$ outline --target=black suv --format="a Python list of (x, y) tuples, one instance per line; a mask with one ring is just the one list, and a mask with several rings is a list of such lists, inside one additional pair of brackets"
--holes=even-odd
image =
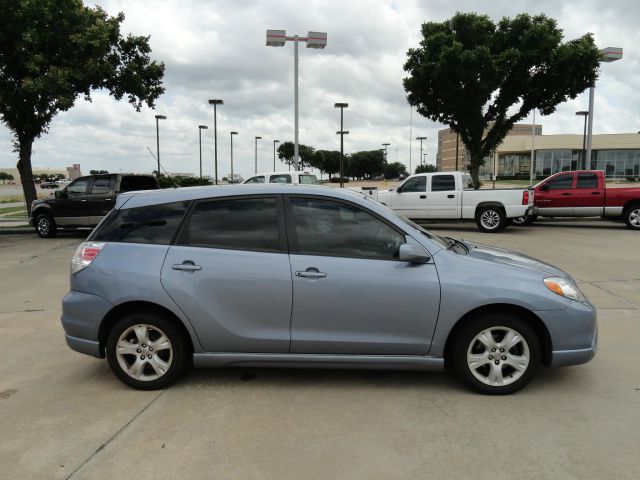
[(30, 223), (34, 226), (38, 235), (43, 238), (49, 238), (55, 236), (59, 227), (64, 228), (92, 227), (97, 225), (100, 221), (115, 205), (115, 199), (118, 194), (130, 191), (149, 190), (160, 189), (157, 180), (151, 175), (119, 174), (107, 174), (80, 177), (70, 183), (63, 189), (55, 192), (55, 197), (32, 202)]

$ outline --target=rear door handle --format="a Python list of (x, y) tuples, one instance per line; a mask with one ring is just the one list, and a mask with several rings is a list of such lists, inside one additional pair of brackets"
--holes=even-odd
[(202, 270), (202, 266), (196, 265), (191, 261), (186, 261), (181, 264), (176, 264), (172, 265), (172, 269), (175, 270), (185, 271), (190, 272), (198, 271)]
[(598, 195), (601, 193), (597, 191), (596, 192), (592, 192), (592, 195)]
[(317, 268), (313, 267), (309, 267), (306, 271), (296, 271), (295, 274), (297, 277), (308, 278), (316, 278), (314, 279), (323, 278), (327, 276), (327, 274), (326, 273), (320, 272)]
[(419, 199), (420, 198), (421, 199), (425, 199), (428, 197), (425, 195), (420, 195)]
[(447, 198), (455, 198), (455, 195), (451, 194), (447, 195)]
[(562, 193), (562, 196), (571, 196), (571, 193)]

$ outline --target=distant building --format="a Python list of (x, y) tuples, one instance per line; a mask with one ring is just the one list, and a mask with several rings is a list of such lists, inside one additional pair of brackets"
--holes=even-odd
[(80, 168), (80, 164), (74, 164), (70, 167), (66, 167), (67, 173), (67, 177), (72, 180), (73, 180), (81, 176), (82, 176), (81, 170)]

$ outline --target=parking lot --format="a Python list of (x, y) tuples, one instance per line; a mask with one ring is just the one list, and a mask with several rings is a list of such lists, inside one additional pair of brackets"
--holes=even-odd
[(637, 478), (640, 467), (640, 348), (640, 278), (638, 250), (640, 235), (620, 223), (584, 222), (545, 222), (492, 235), (479, 233), (473, 223), (432, 226), (435, 233), (502, 246), (543, 259), (570, 272), (599, 310), (600, 350), (594, 361), (582, 366), (542, 371), (530, 385), (513, 396), (491, 397), (470, 393), (448, 375), (413, 372), (344, 371), (277, 369), (198, 370), (166, 391), (142, 392), (125, 387), (111, 373), (106, 362), (75, 353), (66, 346), (60, 321), (60, 301), (68, 288), (68, 261), (84, 234), (66, 234), (44, 241), (34, 234), (0, 235), (0, 477), (8, 479), (183, 478), (203, 479), (402, 478)]

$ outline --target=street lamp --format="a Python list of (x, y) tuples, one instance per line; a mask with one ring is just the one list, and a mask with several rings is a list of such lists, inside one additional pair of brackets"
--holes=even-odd
[(420, 158), (421, 164), (422, 166), (423, 156), (423, 140), (426, 140), (427, 138), (426, 136), (422, 136), (420, 137), (416, 137), (417, 140), (420, 140)]
[(341, 147), (340, 168), (340, 187), (343, 188), (343, 177), (344, 173), (343, 166), (343, 136), (349, 134), (349, 131), (346, 131), (341, 129), (335, 133), (341, 136)]
[(386, 181), (386, 171), (388, 163), (387, 156), (388, 154), (387, 147), (390, 146), (390, 143), (382, 143), (382, 145), (384, 148), (384, 157), (385, 167), (385, 171), (383, 175), (383, 177)]
[(281, 142), (278, 141), (280, 140), (273, 140), (273, 170), (275, 173), (276, 169), (276, 144)]
[(200, 125), (198, 126), (199, 132), (199, 147), (200, 167), (200, 179), (202, 179), (202, 144), (201, 140), (202, 130), (204, 129), (208, 129), (208, 126), (204, 125)]
[(589, 115), (589, 111), (578, 111), (575, 116), (584, 116), (584, 123), (583, 140), (583, 144), (581, 154), (582, 158), (580, 164), (577, 169), (579, 169), (581, 165), (583, 169), (587, 170), (585, 148), (586, 138), (587, 120)]
[(218, 185), (218, 173), (217, 150), (217, 105), (223, 105), (223, 99), (210, 99), (209, 104), (214, 106), (214, 150), (215, 180), (215, 184)]
[[(591, 159), (592, 139), (594, 96), (595, 84), (590, 87), (589, 96), (588, 123), (588, 130), (586, 146), (586, 155), (585, 164), (588, 158), (590, 163)], [(618, 60), (623, 57), (623, 47), (608, 47), (601, 50), (601, 62), (610, 63)]]
[(159, 120), (163, 120), (167, 118), (165, 115), (155, 115), (156, 122), (157, 144), (157, 177), (161, 176), (160, 175), (160, 159), (159, 140)]
[(338, 102), (334, 104), (334, 108), (340, 108), (340, 131), (336, 133), (340, 133), (340, 187), (342, 188), (344, 187), (343, 182), (343, 163), (344, 165), (343, 156), (344, 158), (343, 149), (344, 146), (343, 141), (344, 137), (343, 118), (343, 114), (344, 108), (348, 108), (348, 103), (342, 103)]
[(263, 137), (259, 136), (255, 136), (255, 170), (254, 174), (258, 175), (257, 174), (257, 141)]
[(231, 131), (230, 133), (230, 137), (231, 141), (230, 144), (230, 148), (231, 156), (230, 154), (231, 171), (230, 176), (229, 183), (234, 183), (233, 161), (233, 136), (238, 134), (239, 133), (235, 131)]
[(307, 48), (323, 49), (327, 43), (327, 33), (323, 32), (315, 32), (309, 31), (307, 37), (300, 37), (297, 35), (291, 36), (287, 36), (285, 30), (266, 30), (266, 46), (279, 47), (284, 46), (287, 41), (294, 41), (294, 167), (296, 171), (299, 169), (299, 137), (298, 127), (299, 123), (298, 94), (298, 43), (301, 41), (306, 42)]

